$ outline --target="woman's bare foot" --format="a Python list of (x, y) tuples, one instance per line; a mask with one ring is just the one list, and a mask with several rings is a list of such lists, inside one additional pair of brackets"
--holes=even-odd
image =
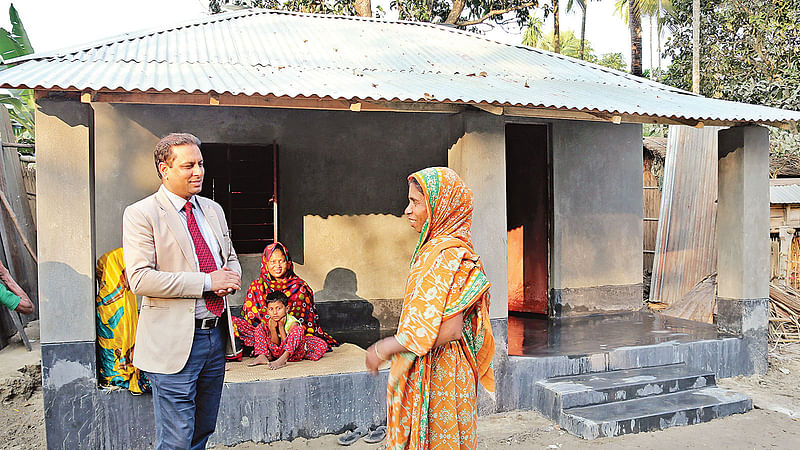
[(268, 368), (272, 370), (276, 370), (286, 366), (287, 362), (287, 361), (282, 358), (279, 358), (274, 361), (273, 361), (268, 364)]
[(249, 363), (248, 362), (248, 366), (255, 366), (259, 365), (270, 364), (268, 359), (266, 355), (262, 354), (258, 354), (254, 359), (254, 360)]

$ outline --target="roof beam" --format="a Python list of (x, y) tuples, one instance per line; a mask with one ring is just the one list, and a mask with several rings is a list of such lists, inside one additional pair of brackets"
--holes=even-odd
[(489, 104), (476, 103), (471, 105), (479, 109), (490, 113), (494, 115), (503, 115), (506, 109), (502, 106), (489, 105)]
[[(310, 97), (290, 97), (286, 96), (202, 93), (142, 92), (108, 91), (92, 91), (35, 89), (35, 99), (51, 96), (68, 96), (85, 103), (113, 103), (218, 106), (230, 106), (349, 111), (417, 112), (453, 114), (462, 112), (471, 106), (495, 115), (552, 119), (611, 122), (616, 124), (623, 123), (651, 123), (671, 125), (682, 125), (700, 128), (707, 126), (731, 126), (755, 123), (760, 123), (753, 121), (737, 121), (695, 120), (672, 117), (661, 117), (630, 114), (514, 106), (503, 106), (484, 103), (456, 103), (362, 100), (356, 99), (352, 100)], [(797, 130), (798, 126), (796, 121), (786, 122), (760, 122), (764, 125), (774, 126), (786, 130)]]
[[(706, 120), (702, 121), (677, 118), (658, 117), (628, 114), (564, 110), (538, 108), (516, 107), (505, 106), (503, 114), (508, 116), (525, 117), (533, 117), (553, 119), (580, 120), (612, 122), (616, 124), (623, 123), (651, 123), (671, 125), (682, 125), (701, 128), (705, 126), (731, 126), (739, 124), (738, 122), (720, 121), (710, 121)], [(768, 125), (776, 126), (780, 125), (780, 123), (768, 123)]]
[(209, 93), (120, 92), (116, 91), (87, 91), (81, 93), (80, 99), (84, 103), (117, 103), (140, 104), (236, 106), (299, 109), (355, 111), (368, 111), (405, 112), (455, 113), (463, 111), (463, 105), (420, 102), (353, 101), (341, 99), (294, 97), (278, 97), (271, 95), (241, 95)]

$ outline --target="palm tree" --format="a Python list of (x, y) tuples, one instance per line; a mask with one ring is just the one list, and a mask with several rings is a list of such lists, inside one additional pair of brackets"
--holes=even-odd
[(634, 67), (638, 66), (639, 70), (638, 75), (641, 75), (641, 58), (642, 54), (641, 31), (641, 16), (648, 16), (650, 21), (650, 37), (649, 41), (651, 58), (650, 65), (651, 76), (655, 75), (654, 74), (652, 58), (653, 52), (653, 41), (652, 37), (653, 25), (653, 17), (655, 17), (655, 25), (657, 38), (658, 66), (660, 73), (661, 65), (661, 35), (665, 21), (662, 17), (662, 13), (669, 13), (673, 8), (671, 0), (617, 0), (615, 6), (616, 11), (631, 28), (631, 61), (632, 73), (634, 73)]
[(554, 30), (553, 34), (554, 48), (554, 53), (560, 53), (560, 34), (559, 11), (559, 0), (552, 0), (554, 19)]
[(581, 8), (582, 14), (581, 32), (580, 39), (581, 44), (579, 57), (582, 61), (584, 58), (585, 28), (586, 25), (587, 7), (588, 0), (568, 0), (567, 7), (567, 12), (571, 11), (574, 4), (577, 3), (580, 8)]
[(642, 76), (642, 41), (641, 18), (640, 8), (638, 2), (634, 0), (628, 2), (629, 12), (629, 21), (631, 41), (631, 74), (638, 76)]
[(539, 43), (543, 38), (542, 29), (544, 25), (543, 20), (536, 16), (530, 16), (527, 28), (523, 35), (522, 44), (532, 47), (538, 47)]
[[(559, 39), (561, 54), (575, 58), (579, 57), (581, 49), (581, 44), (583, 44), (585, 55), (588, 59), (593, 59), (593, 50), (590, 42), (586, 41), (582, 43), (572, 30), (566, 30), (560, 34)], [(553, 52), (555, 48), (554, 34), (548, 32), (544, 37), (539, 39), (533, 43), (528, 43), (524, 37), (523, 44), (544, 50)], [(527, 37), (530, 29), (526, 30), (525, 37)]]

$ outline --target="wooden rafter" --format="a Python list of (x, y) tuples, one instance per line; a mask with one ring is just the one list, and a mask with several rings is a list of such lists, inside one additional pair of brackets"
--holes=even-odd
[[(730, 126), (754, 123), (747, 121), (734, 121), (694, 120), (675, 117), (661, 117), (633, 114), (521, 106), (507, 106), (484, 103), (469, 102), (384, 101), (378, 100), (344, 99), (264, 95), (170, 92), (129, 92), (117, 90), (85, 91), (60, 91), (36, 90), (36, 99), (53, 95), (79, 98), (83, 103), (114, 103), (180, 105), (225, 106), (257, 107), (365, 112), (370, 111), (399, 112), (459, 113), (471, 106), (494, 115), (556, 119), (611, 122), (615, 124), (626, 123), (647, 123), (673, 125), (684, 125), (699, 128), (706, 126)], [(797, 129), (797, 123), (792, 122), (766, 122), (763, 124), (789, 129)]]

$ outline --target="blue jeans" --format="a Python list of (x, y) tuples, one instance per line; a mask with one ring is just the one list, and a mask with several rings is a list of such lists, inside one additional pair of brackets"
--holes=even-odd
[(207, 330), (196, 329), (190, 355), (183, 369), (175, 374), (147, 373), (152, 385), (157, 440), (156, 449), (204, 449), (207, 441), (215, 429), (225, 373), (225, 349), (221, 325), (213, 329)]

